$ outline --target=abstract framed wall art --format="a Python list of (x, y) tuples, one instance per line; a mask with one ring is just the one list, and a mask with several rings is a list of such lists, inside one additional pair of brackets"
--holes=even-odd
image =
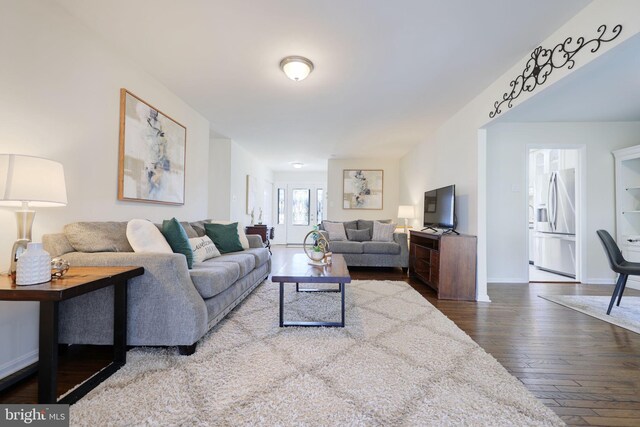
[(118, 188), (118, 200), (180, 205), (184, 205), (185, 200), (186, 127), (182, 125), (125, 89), (121, 89), (120, 98), (120, 126)]
[(343, 209), (374, 209), (379, 210), (383, 209), (383, 170), (343, 170)]
[(256, 214), (255, 210), (256, 206), (257, 196), (257, 178), (254, 176), (246, 175), (246, 214), (249, 215)]

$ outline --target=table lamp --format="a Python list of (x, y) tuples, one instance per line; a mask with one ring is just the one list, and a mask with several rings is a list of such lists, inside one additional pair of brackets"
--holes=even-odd
[(412, 219), (415, 218), (415, 214), (414, 207), (413, 205), (400, 205), (398, 209), (398, 218), (404, 218), (404, 230), (405, 234), (408, 234), (408, 219)]
[(67, 202), (66, 190), (63, 167), (60, 163), (47, 159), (29, 156), (12, 154), (0, 154), (0, 206), (17, 206), (21, 208), (16, 211), (17, 227), (17, 239), (13, 246), (9, 271), (15, 284), (17, 259), (26, 249), (27, 243), (31, 241), (32, 227), (35, 215), (31, 207), (44, 207), (65, 206)]

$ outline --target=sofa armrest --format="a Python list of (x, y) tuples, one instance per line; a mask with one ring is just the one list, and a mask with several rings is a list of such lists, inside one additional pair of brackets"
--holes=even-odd
[[(191, 280), (184, 255), (179, 254), (107, 252), (91, 253), (72, 252), (65, 254), (65, 259), (73, 266), (142, 266), (145, 270), (143, 275), (130, 279), (128, 287), (128, 344), (133, 345), (189, 345), (194, 343), (207, 331), (208, 313), (204, 301), (197, 291)], [(61, 342), (87, 344), (108, 344), (112, 342), (113, 308), (113, 288), (109, 287), (62, 302), (61, 311), (60, 334)]]
[(248, 239), (250, 248), (263, 248), (264, 246), (264, 242), (262, 241), (262, 237), (259, 235), (246, 235), (247, 239)]
[(409, 263), (409, 254), (408, 235), (404, 233), (394, 233), (393, 236), (394, 242), (398, 243), (401, 248), (400, 259), (400, 263), (403, 268), (408, 267)]

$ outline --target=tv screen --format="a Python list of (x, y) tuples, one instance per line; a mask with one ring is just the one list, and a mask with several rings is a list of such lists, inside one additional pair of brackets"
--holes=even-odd
[(424, 220), (423, 218), (424, 228), (429, 226), (455, 229), (455, 184), (430, 191), (425, 192), (424, 205)]

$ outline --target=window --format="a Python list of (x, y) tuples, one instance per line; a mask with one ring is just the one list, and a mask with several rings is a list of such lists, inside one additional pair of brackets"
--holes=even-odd
[(278, 188), (277, 193), (277, 225), (285, 224), (285, 197), (286, 191), (282, 188)]
[(292, 225), (304, 225), (308, 226), (310, 222), (310, 189), (292, 189)]
[(324, 202), (324, 191), (322, 188), (318, 188), (317, 191), (317, 224), (321, 224), (323, 220)]

